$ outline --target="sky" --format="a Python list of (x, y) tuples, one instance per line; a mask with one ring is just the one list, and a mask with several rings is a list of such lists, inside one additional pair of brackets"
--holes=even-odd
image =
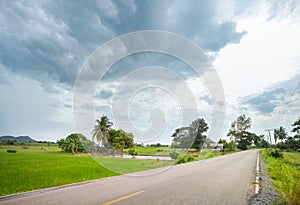
[[(55, 141), (65, 137), (74, 132), (82, 132), (90, 139), (95, 120), (106, 114), (117, 128), (133, 133), (137, 143), (170, 143), (172, 134), (176, 128), (189, 125), (193, 119), (204, 118), (212, 131), (206, 134), (212, 139), (226, 138), (230, 124), (240, 115), (244, 114), (252, 119), (251, 132), (267, 135), (266, 129), (283, 126), (290, 132), (291, 124), (299, 118), (300, 104), (300, 0), (258, 0), (198, 1), (194, 0), (180, 1), (144, 1), (140, 0), (114, 1), (110, 0), (90, 1), (21, 1), (1, 0), (0, 8), (0, 135), (28, 135), (37, 140)], [(116, 55), (122, 56), (113, 61), (109, 67), (102, 67)], [(150, 44), (156, 49), (146, 50)], [(129, 52), (141, 47), (137, 52)], [(190, 63), (184, 60), (190, 58)]]

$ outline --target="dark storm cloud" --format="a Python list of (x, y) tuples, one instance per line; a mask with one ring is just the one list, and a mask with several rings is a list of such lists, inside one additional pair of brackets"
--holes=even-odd
[(177, 33), (195, 41), (199, 46), (208, 51), (217, 51), (230, 43), (238, 43), (244, 33), (236, 32), (234, 21), (215, 22), (215, 8), (219, 2), (213, 1), (130, 1), (126, 2), (120, 1), (78, 1), (74, 2), (66, 1), (5, 1), (0, 2), (0, 48), (0, 63), (13, 73), (24, 75), (39, 81), (43, 84), (50, 83), (49, 85), (41, 85), (50, 91), (51, 83), (59, 82), (72, 87), (75, 81), (80, 67), (89, 54), (100, 45), (116, 36), (130, 32), (145, 29), (153, 29), (169, 31)]

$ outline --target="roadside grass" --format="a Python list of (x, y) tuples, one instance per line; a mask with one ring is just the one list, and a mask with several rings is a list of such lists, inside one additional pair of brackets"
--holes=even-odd
[(276, 187), (279, 193), (281, 194), (284, 204), (289, 204), (300, 205), (300, 152), (283, 152), (284, 158), (278, 158), (276, 159), (268, 155), (268, 150), (262, 150), (261, 153), (265, 162), (267, 163), (267, 171), (269, 172), (269, 176), (274, 179), (273, 183)]
[(121, 158), (103, 157), (94, 157), (94, 161), (95, 160), (102, 166), (108, 169), (120, 174), (124, 174), (136, 172), (146, 170), (162, 167), (174, 165), (174, 161), (158, 160), (150, 160), (130, 159)]
[(214, 152), (208, 149), (203, 149), (199, 154), (199, 160), (212, 158), (215, 157), (222, 155), (222, 152)]
[[(169, 147), (135, 147), (134, 149), (137, 153), (139, 155), (148, 156), (152, 155), (150, 156), (169, 156), (169, 153), (172, 149)], [(124, 149), (124, 152), (129, 152), (127, 151), (131, 149)]]
[[(134, 149), (137, 153), (137, 155), (146, 156), (170, 156), (170, 153), (175, 151), (176, 152), (183, 153), (181, 154), (198, 153), (196, 150), (197, 149), (189, 148), (190, 149), (182, 148), (174, 148), (176, 149), (169, 147), (135, 147)], [(124, 149), (123, 151), (127, 153), (129, 152), (127, 151), (131, 149)]]
[[(24, 146), (0, 146), (0, 196), (50, 187), (62, 185), (113, 176), (119, 175), (119, 173), (127, 173), (145, 170), (165, 166), (172, 165), (165, 162), (154, 160), (138, 160), (111, 158), (98, 159), (101, 164), (98, 163), (87, 154), (77, 154), (73, 155), (70, 153), (61, 152), (59, 148), (55, 146), (45, 146), (27, 146), (25, 149)], [(18, 153), (8, 153), (7, 150), (16, 150)], [(47, 151), (40, 149), (42, 148), (48, 148)], [(102, 164), (109, 168), (102, 167)]]
[(203, 160), (216, 157), (227, 154), (231, 154), (238, 151), (228, 152), (221, 152), (213, 151), (209, 149), (203, 149), (199, 152), (198, 152), (195, 150), (189, 150), (186, 152), (182, 152), (184, 153), (177, 152), (178, 154), (178, 156), (175, 162), (175, 164), (178, 164), (190, 162), (199, 160)]

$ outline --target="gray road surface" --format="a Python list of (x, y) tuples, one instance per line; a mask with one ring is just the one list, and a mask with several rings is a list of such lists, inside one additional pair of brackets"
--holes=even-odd
[(112, 204), (145, 205), (149, 204), (158, 205), (164, 205), (173, 204), (184, 205), (193, 204), (198, 205), (203, 204), (207, 205), (211, 204), (215, 205), (220, 204), (236, 204), (240, 205), (244, 204), (248, 204), (248, 200), (254, 193), (254, 189), (252, 183), (254, 180), (255, 168), (258, 151), (250, 150), (206, 160), (183, 164), (171, 167), (152, 170), (98, 180), (86, 183), (74, 184), (70, 186), (58, 187), (9, 197), (0, 199), (0, 204), (20, 204), (24, 205), (29, 204), (64, 204), (68, 205), (87, 204), (103, 204), (107, 205)]

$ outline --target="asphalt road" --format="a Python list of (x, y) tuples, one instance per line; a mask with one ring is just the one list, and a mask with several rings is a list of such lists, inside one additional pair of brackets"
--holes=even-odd
[(66, 186), (53, 188), (32, 192), (0, 199), (0, 204), (20, 204), (24, 205), (29, 204), (70, 204), (74, 205), (79, 204), (102, 204), (106, 205), (113, 204), (143, 205), (151, 204), (155, 205), (164, 204), (162, 205), (175, 204), (183, 205), (193, 204), (198, 205), (203, 204), (207, 205), (211, 204), (215, 205), (220, 204), (239, 204), (237, 205), (248, 204), (249, 199), (254, 193), (254, 187), (252, 183), (255, 179), (255, 168), (258, 151), (250, 150), (206, 160), (199, 161), (175, 166), (114, 177)]

